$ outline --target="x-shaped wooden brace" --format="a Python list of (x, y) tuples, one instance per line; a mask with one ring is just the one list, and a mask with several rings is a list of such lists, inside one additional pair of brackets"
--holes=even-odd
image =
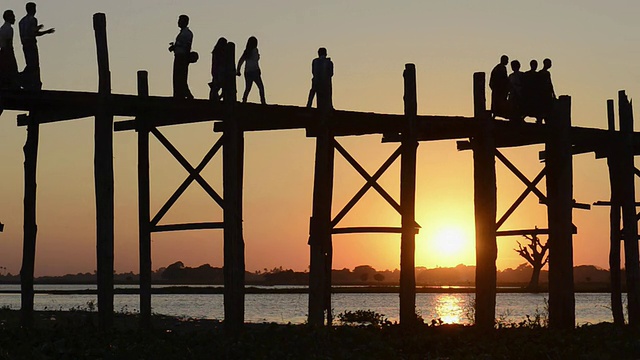
[(200, 184), (201, 186), (220, 207), (223, 207), (223, 199), (204, 179), (200, 174), (202, 171), (223, 145), (223, 137), (220, 138), (207, 153), (197, 167), (193, 168), (190, 164), (171, 143), (157, 128), (152, 128), (151, 132), (159, 141), (175, 158), (187, 171), (189, 175), (161, 208), (151, 221), (151, 227), (156, 226), (159, 222), (194, 180)]
[(533, 181), (530, 181), (523, 173), (518, 170), (516, 166), (507, 159), (500, 151), (496, 149), (496, 157), (527, 187), (519, 197), (514, 202), (499, 220), (496, 224), (496, 230), (500, 228), (504, 223), (513, 213), (521, 203), (525, 200), (528, 195), (532, 192), (536, 195), (541, 203), (546, 203), (546, 197), (537, 187), (538, 183), (543, 179), (546, 174), (546, 166), (540, 171)]
[[(367, 192), (371, 188), (373, 188), (401, 215), (401, 209), (400, 205), (382, 186), (378, 184), (378, 180), (393, 163), (400, 157), (402, 148), (400, 146), (380, 167), (372, 176), (349, 154), (347, 150), (334, 139), (334, 147), (344, 158), (366, 181), (366, 182), (361, 188), (336, 216), (331, 222), (332, 228), (336, 226)], [(415, 226), (419, 229), (419, 224)]]

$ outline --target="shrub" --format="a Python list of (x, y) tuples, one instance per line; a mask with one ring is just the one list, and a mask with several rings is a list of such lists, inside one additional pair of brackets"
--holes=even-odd
[(349, 310), (342, 312), (337, 315), (339, 321), (342, 325), (361, 326), (371, 326), (378, 327), (387, 326), (393, 324), (385, 316), (384, 314), (378, 313), (372, 310), (364, 310), (348, 311)]

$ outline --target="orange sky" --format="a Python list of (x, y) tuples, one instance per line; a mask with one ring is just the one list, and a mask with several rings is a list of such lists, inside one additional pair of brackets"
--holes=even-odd
[[(258, 36), (263, 76), (269, 103), (304, 105), (310, 81), (310, 62), (319, 46), (326, 46), (335, 64), (334, 103), (337, 109), (402, 113), (402, 71), (406, 62), (417, 64), (419, 114), (472, 115), (472, 73), (491, 70), (503, 52), (525, 64), (531, 59), (553, 58), (552, 74), (557, 93), (572, 95), (574, 125), (606, 127), (606, 99), (615, 97), (618, 89), (626, 89), (631, 97), (640, 93), (640, 54), (637, 50), (640, 26), (635, 17), (640, 5), (632, 1), (583, 1), (576, 5), (543, 0), (527, 5), (497, 0), (469, 3), (450, 1), (393, 3), (380, 0), (330, 1), (237, 1), (221, 4), (205, 1), (135, 1), (61, 0), (40, 3), (37, 16), (46, 27), (53, 26), (58, 32), (39, 40), (44, 88), (94, 91), (98, 85), (91, 17), (94, 12), (106, 12), (114, 93), (136, 93), (136, 70), (148, 69), (152, 95), (171, 95), (171, 55), (166, 49), (177, 33), (175, 24), (178, 13), (189, 13), (200, 62), (190, 67), (190, 85), (196, 97), (207, 97), (210, 65), (209, 52), (218, 36), (225, 36), (242, 48), (248, 35)], [(246, 134), (244, 218), (247, 270), (280, 267), (302, 270), (308, 268), (308, 224), (311, 208), (314, 144), (301, 130)], [(95, 216), (93, 186), (93, 127), (91, 118), (42, 126), (38, 170), (38, 236), (36, 275), (86, 272), (95, 270)], [(472, 169), (471, 152), (457, 152), (454, 142), (421, 143), (418, 158), (417, 219), (423, 228), (417, 238), (416, 265), (432, 267), (474, 263)], [(25, 129), (15, 127), (15, 112), (5, 112), (0, 118), (0, 163), (2, 167), (0, 218), (6, 229), (0, 236), (0, 266), (13, 273), (19, 272), (22, 236), (22, 166)], [(116, 271), (137, 271), (136, 134), (117, 133), (114, 142), (116, 213)], [(218, 231), (153, 234), (153, 269), (181, 260), (190, 267), (204, 263), (221, 266), (222, 233)], [(368, 264), (380, 269), (399, 268), (399, 235), (335, 235), (334, 268)], [(608, 209), (595, 207), (592, 211), (574, 210), (574, 222), (580, 231), (574, 238), (575, 264), (608, 265)], [(606, 163), (588, 154), (574, 157), (574, 197), (585, 204), (609, 198)], [(158, 143), (152, 143), (152, 209), (158, 210), (187, 174)], [(218, 138), (209, 123), (162, 129), (194, 165)], [(166, 218), (168, 222), (221, 220), (221, 212), (199, 187), (193, 185)], [(399, 225), (399, 216), (372, 191), (340, 225)], [(339, 139), (371, 174), (398, 145), (380, 143), (380, 136)], [(364, 180), (337, 155), (334, 215), (362, 185)], [(546, 209), (531, 197), (503, 228), (546, 227)], [(498, 166), (499, 217), (525, 187), (503, 167)], [(538, 146), (504, 151), (530, 179), (539, 172)], [(513, 250), (517, 238), (500, 238), (498, 268), (515, 267), (522, 261)], [(380, 182), (398, 200), (399, 164), (395, 164)], [(203, 172), (214, 188), (221, 190), (220, 157)], [(1, 5), (23, 16), (23, 1), (7, 0)], [(443, 248), (440, 243), (460, 236), (458, 250)], [(17, 46), (18, 63), (23, 67), (23, 56)], [(255, 89), (249, 101), (258, 100)]]

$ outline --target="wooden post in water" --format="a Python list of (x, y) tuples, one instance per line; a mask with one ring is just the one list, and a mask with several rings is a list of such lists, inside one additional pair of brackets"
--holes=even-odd
[[(621, 250), (621, 204), (619, 184), (620, 168), (619, 159), (620, 149), (617, 141), (610, 145), (607, 160), (609, 175), (611, 192), (610, 203), (610, 252), (609, 256), (611, 291), (611, 309), (615, 325), (624, 325), (624, 320), (621, 289), (621, 266), (620, 262)], [(611, 134), (615, 136), (615, 123), (614, 100), (607, 100), (608, 129)]]
[(35, 115), (31, 111), (28, 118), (29, 122), (27, 129), (27, 139), (23, 149), (25, 158), (24, 165), (24, 197), (23, 252), (22, 265), (20, 273), (21, 283), (21, 321), (23, 326), (27, 327), (31, 327), (33, 323), (34, 291), (34, 275), (36, 248), (37, 231), (36, 214), (36, 188), (37, 160), (39, 136), (39, 124)]
[(334, 138), (329, 127), (329, 109), (319, 108), (323, 115), (321, 122), (318, 126), (318, 133), (316, 137), (316, 148), (313, 193), (312, 214), (310, 225), (310, 235), (309, 239), (310, 251), (309, 294), (308, 309), (308, 323), (313, 326), (322, 326), (325, 322), (325, 312), (327, 317), (327, 324), (330, 324), (331, 309), (331, 275), (332, 253), (332, 237), (331, 212), (333, 189), (334, 155)]
[[(140, 313), (141, 327), (146, 328), (150, 327), (151, 323), (151, 279), (152, 269), (151, 246), (150, 207), (149, 138), (149, 127), (147, 119), (143, 116), (138, 116), (137, 120), (138, 150), (138, 194), (139, 216), (139, 273), (140, 295)], [(138, 96), (144, 98), (149, 96), (148, 75), (147, 71), (138, 71), (137, 76)]]
[(404, 79), (404, 110), (406, 121), (402, 134), (401, 175), (401, 192), (400, 196), (402, 233), (401, 238), (400, 271), (400, 324), (407, 329), (416, 326), (415, 300), (416, 296), (415, 281), (415, 233), (416, 229), (415, 212), (416, 172), (417, 150), (418, 144), (415, 132), (415, 124), (417, 113), (417, 102), (416, 69), (414, 64), (406, 64), (403, 75)]
[(638, 229), (635, 204), (635, 177), (633, 129), (633, 118), (632, 107), (624, 91), (619, 91), (619, 112), (621, 139), (620, 144), (621, 148), (620, 157), (620, 193), (622, 210), (626, 281), (627, 287), (629, 325), (636, 327), (640, 326), (640, 278), (638, 236)]
[(111, 93), (111, 84), (109, 64), (105, 14), (99, 13), (93, 15), (93, 21), (97, 50), (97, 55), (99, 82), (99, 95), (100, 99), (95, 118), (95, 143), (94, 166), (96, 201), (97, 253), (97, 278), (99, 327), (104, 329), (112, 326), (113, 320), (113, 302), (114, 241), (114, 198), (113, 145), (113, 117), (109, 109), (109, 101)]
[(478, 124), (478, 130), (472, 140), (473, 147), (474, 185), (474, 199), (476, 234), (476, 294), (475, 325), (481, 329), (493, 329), (495, 320), (496, 290), (496, 261), (497, 257), (496, 224), (497, 200), (495, 160), (495, 143), (493, 131), (493, 121), (486, 109), (485, 84), (485, 73), (479, 72), (474, 74), (473, 80), (474, 102), (474, 116)]
[(562, 329), (571, 329), (575, 327), (575, 308), (573, 270), (573, 249), (572, 238), (573, 234), (572, 215), (573, 204), (571, 127), (571, 98), (567, 96), (560, 96), (554, 107), (554, 113), (547, 126), (546, 156), (549, 236), (549, 323), (550, 327)]
[(235, 43), (229, 42), (226, 48), (226, 65), (227, 71), (223, 88), (224, 107), (226, 108), (223, 153), (224, 235), (224, 318), (225, 329), (231, 333), (235, 333), (241, 329), (244, 323), (244, 279), (245, 268), (243, 230), (242, 226), (243, 216), (242, 202), (243, 192), (243, 181), (244, 135), (237, 118), (234, 117), (234, 109), (237, 96), (236, 91), (235, 68)]

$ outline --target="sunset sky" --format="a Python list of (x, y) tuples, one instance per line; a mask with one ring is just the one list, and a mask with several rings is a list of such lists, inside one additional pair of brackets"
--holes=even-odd
[[(106, 13), (113, 93), (136, 94), (136, 71), (148, 69), (151, 95), (171, 95), (172, 54), (167, 51), (168, 43), (175, 40), (177, 15), (188, 13), (200, 61), (190, 67), (189, 83), (196, 98), (207, 98), (212, 45), (221, 35), (236, 43), (238, 55), (251, 34), (259, 39), (260, 62), (268, 103), (304, 106), (310, 85), (310, 64), (320, 46), (326, 47), (335, 65), (333, 102), (338, 109), (402, 114), (402, 73), (405, 63), (417, 64), (418, 114), (472, 115), (472, 74), (477, 71), (490, 72), (503, 53), (520, 60), (525, 71), (530, 59), (553, 59), (551, 72), (557, 94), (572, 95), (574, 125), (606, 128), (606, 100), (624, 88), (632, 99), (640, 93), (640, 3), (631, 0), (535, 1), (390, 1), (376, 0), (322, 1), (292, 0), (286, 1), (58, 0), (38, 2), (37, 18), (46, 27), (56, 27), (56, 33), (39, 38), (42, 78), (45, 89), (96, 91), (97, 71), (92, 15), (98, 11)], [(282, 266), (304, 271), (309, 264), (308, 232), (312, 193), (314, 139), (306, 138), (303, 130), (245, 134), (244, 227), (247, 271)], [(38, 167), (38, 234), (36, 276), (94, 271), (95, 267), (95, 210), (93, 170), (93, 118), (41, 125)], [(431, 267), (474, 263), (472, 152), (457, 152), (453, 140), (419, 145), (416, 216), (422, 228), (416, 240), (416, 265)], [(0, 120), (0, 220), (6, 228), (0, 235), (0, 266), (15, 274), (20, 270), (22, 246), (23, 147), (27, 129), (16, 127), (16, 112), (5, 111)], [(114, 135), (115, 193), (115, 271), (138, 271), (136, 135), (131, 132)], [(153, 234), (153, 269), (181, 260), (188, 266), (222, 265), (222, 234), (221, 230)], [(400, 235), (334, 235), (334, 269), (368, 264), (378, 269), (399, 269)], [(592, 264), (608, 268), (608, 209), (574, 210), (574, 220), (579, 232), (574, 238), (574, 265)], [(574, 157), (574, 196), (578, 202), (589, 203), (610, 198), (606, 162), (588, 154)], [(154, 139), (151, 152), (152, 213), (158, 210), (188, 174)], [(161, 130), (195, 166), (219, 136), (211, 131), (212, 123), (165, 128)], [(168, 223), (222, 220), (221, 211), (195, 183), (163, 220)], [(400, 217), (374, 192), (368, 193), (339, 226), (400, 226)], [(380, 143), (381, 136), (338, 139), (373, 174), (398, 145)], [(365, 181), (336, 154), (334, 214), (338, 212)], [(501, 229), (546, 227), (546, 210), (532, 196)], [(524, 189), (524, 185), (498, 163), (498, 218)], [(541, 145), (503, 152), (532, 180), (542, 167), (537, 158)], [(523, 262), (513, 250), (519, 237), (499, 238), (498, 268), (514, 267)], [(399, 201), (399, 162), (380, 180), (384, 187)], [(221, 193), (221, 159), (218, 154), (203, 174)], [(25, 15), (24, 1), (4, 0), (0, 10), (13, 9), (18, 19)], [(16, 25), (14, 44), (20, 69), (25, 66)], [(244, 90), (244, 79), (238, 77), (238, 91)], [(256, 88), (248, 101), (259, 101)]]

